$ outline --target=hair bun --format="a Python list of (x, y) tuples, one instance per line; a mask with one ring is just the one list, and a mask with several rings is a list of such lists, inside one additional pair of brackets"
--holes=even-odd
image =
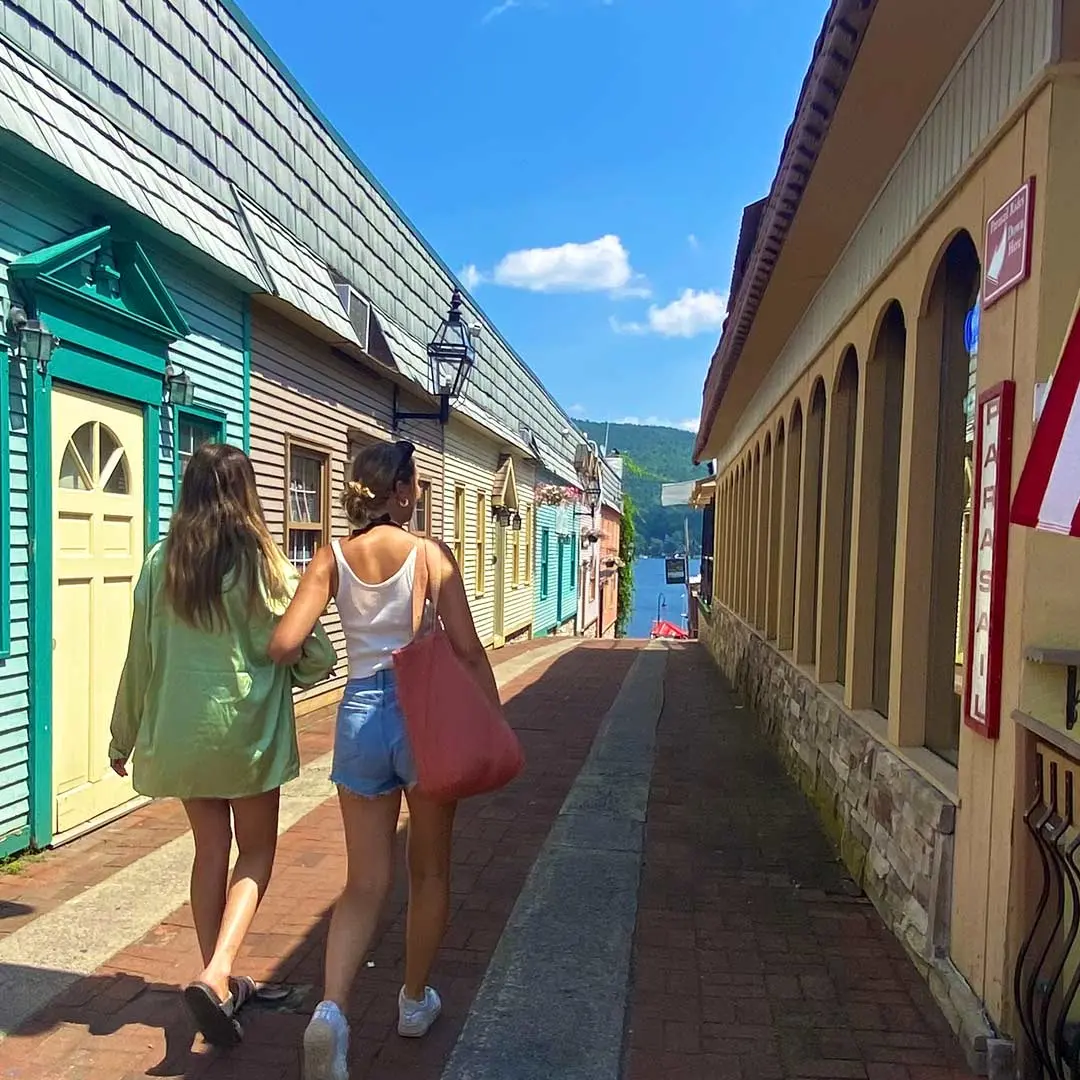
[(366, 485), (360, 482), (354, 481), (349, 481), (346, 485), (346, 489), (349, 494), (355, 498), (372, 504), (376, 501), (375, 493)]

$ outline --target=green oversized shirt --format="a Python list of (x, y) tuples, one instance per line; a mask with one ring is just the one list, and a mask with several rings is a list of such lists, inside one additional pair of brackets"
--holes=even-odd
[[(328, 675), (336, 660), (335, 650), (320, 625), (305, 643), (301, 657), (292, 668), (273, 664), (267, 657), (268, 643), (284, 607), (264, 597), (250, 609), (244, 585), (227, 580), (224, 598), (228, 625), (214, 632), (192, 626), (178, 617), (164, 595), (164, 541), (149, 551), (134, 593), (134, 608), (127, 658), (116, 698), (111, 727), (110, 761), (131, 759), (134, 789), (144, 796), (190, 798), (239, 798), (268, 792), (297, 776), (300, 769), (291, 688), (313, 686)], [(294, 592), (299, 578), (290, 566), (289, 593)]]

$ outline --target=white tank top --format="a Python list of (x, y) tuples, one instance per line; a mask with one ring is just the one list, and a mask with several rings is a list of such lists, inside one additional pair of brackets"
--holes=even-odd
[(362, 581), (352, 570), (344, 557), (339, 540), (333, 540), (332, 545), (338, 571), (337, 606), (346, 641), (350, 680), (365, 678), (392, 665), (392, 653), (413, 639), (413, 591), (417, 550), (415, 546), (398, 570), (383, 583), (373, 584)]

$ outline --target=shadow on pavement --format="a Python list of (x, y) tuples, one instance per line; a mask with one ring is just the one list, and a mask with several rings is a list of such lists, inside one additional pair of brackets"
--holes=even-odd
[[(299, 1076), (299, 1051), (303, 1030), (318, 999), (329, 909), (303, 892), (305, 874), (333, 884), (343, 878), (344, 862), (336, 804), (332, 800), (313, 811), (281, 838), (275, 878), (248, 942), (275, 941), (274, 912), (292, 907), (294, 917), (306, 916), (307, 929), (291, 948), (269, 957), (255, 949), (249, 970), (258, 977), (290, 984), (292, 995), (277, 1006), (254, 1004), (244, 1011), (245, 1042), (231, 1051), (214, 1051), (197, 1038), (179, 997), (180, 982), (193, 974), (197, 955), (186, 905), (151, 934), (114, 958), (109, 967), (133, 969), (79, 977), (71, 973), (0, 964), (0, 998), (52, 980), (58, 995), (0, 1043), (0, 1076), (40, 1080), (72, 1076), (124, 1080), (141, 1076), (222, 1079), (247, 1076), (283, 1080)], [(396, 880), (366, 968), (362, 968), (348, 1009), (353, 1031), (351, 1067), (372, 1080), (437, 1080), (456, 1040), (516, 897), (641, 643), (590, 642), (557, 658), (539, 677), (525, 683), (506, 703), (507, 716), (522, 740), (528, 763), (525, 774), (503, 791), (462, 805), (455, 830), (451, 926), (432, 975), (445, 1000), (442, 1019), (425, 1040), (401, 1040), (394, 1033), (404, 949), (404, 836), (400, 831)], [(178, 935), (191, 940), (190, 959), (178, 964), (175, 943)], [(333, 852), (324, 850), (328, 836), (334, 838)]]

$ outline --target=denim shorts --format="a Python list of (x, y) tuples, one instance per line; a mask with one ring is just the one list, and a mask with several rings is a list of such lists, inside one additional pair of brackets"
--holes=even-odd
[(331, 781), (353, 794), (367, 798), (374, 798), (412, 787), (416, 781), (416, 770), (397, 696), (393, 670), (383, 670), (365, 678), (349, 680), (337, 713)]

